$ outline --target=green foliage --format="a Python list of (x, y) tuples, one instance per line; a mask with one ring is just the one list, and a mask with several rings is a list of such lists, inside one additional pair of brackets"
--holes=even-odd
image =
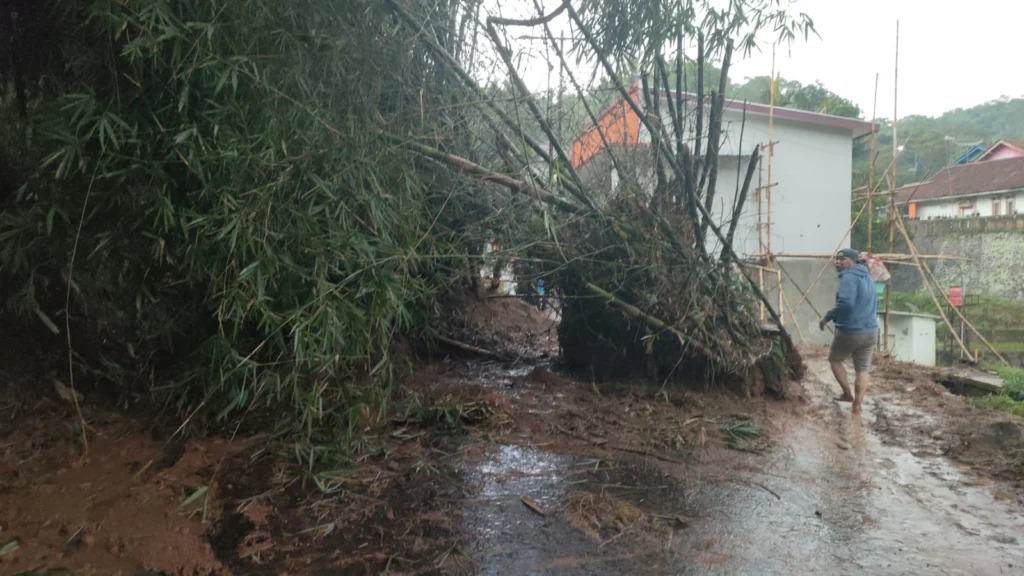
[(1002, 365), (988, 367), (1003, 379), (1004, 387), (1002, 393), (989, 395), (971, 399), (972, 405), (982, 408), (1001, 411), (1024, 417), (1024, 369)]
[[(71, 324), (73, 341), (94, 337), (104, 343), (96, 350), (78, 350), (81, 370), (90, 370), (138, 393), (158, 392), (183, 412), (223, 421), (254, 410), (267, 412), (308, 445), (299, 452), (313, 460), (328, 452), (315, 448), (378, 420), (385, 406), (391, 369), (390, 346), (395, 333), (421, 334), (436, 306), (436, 297), (454, 277), (446, 266), (465, 251), (464, 240), (438, 212), (451, 195), (471, 190), (452, 186), (448, 173), (382, 141), (376, 134), (380, 125), (442, 141), (460, 119), (452, 113), (412, 114), (417, 106), (441, 107), (445, 101), (433, 66), (410, 35), (400, 33), (379, 1), (355, 0), (310, 2), (198, 3), (183, 0), (62, 2), (63, 29), (77, 31), (70, 44), (87, 45), (104, 73), (80, 77), (76, 68), (62, 75), (69, 88), (57, 98), (40, 97), (25, 152), (37, 162), (38, 171), (23, 173), (18, 193), (0, 218), (0, 267), (15, 296), (8, 303), (26, 318), (51, 318), (51, 329)], [(62, 309), (69, 278), (73, 306)]]
[(579, 12), (588, 26), (600, 40), (601, 53), (614, 55), (617, 61), (631, 62), (644, 66), (652, 63), (655, 56), (662, 53), (663, 48), (682, 35), (686, 41), (691, 41), (700, 33), (705, 37), (709, 62), (719, 57), (728, 42), (733, 41), (738, 54), (746, 54), (758, 48), (759, 34), (770, 30), (775, 36), (769, 40), (781, 43), (791, 42), (801, 37), (805, 39), (815, 32), (812, 19), (804, 13), (793, 15), (786, 11), (787, 4), (781, 0), (739, 0), (723, 4), (706, 0), (687, 0), (680, 2), (647, 1), (625, 2), (618, 0), (585, 0), (580, 3)]
[[(830, 91), (819, 82), (805, 85), (797, 81), (789, 81), (778, 78), (774, 105), (820, 113), (853, 118), (861, 118), (861, 110), (853, 102)], [(766, 75), (746, 79), (743, 83), (731, 85), (729, 92), (730, 98), (765, 104), (771, 103), (772, 79)]]
[(1024, 401), (1017, 401), (1007, 395), (990, 395), (971, 399), (971, 403), (975, 406), (981, 408), (1006, 412), (1019, 416), (1024, 417)]
[[(1024, 98), (1011, 99), (1006, 97), (969, 108), (949, 111), (937, 117), (911, 116), (899, 119), (897, 146), (905, 146), (895, 165), (896, 179), (899, 186), (928, 179), (944, 167), (950, 164), (974, 145), (986, 147), (1002, 139), (1019, 139), (1024, 137)], [(891, 119), (881, 119), (876, 145), (875, 183), (883, 182), (886, 174), (892, 172), (891, 163), (893, 156), (893, 128)], [(854, 151), (854, 188), (866, 185), (870, 162), (870, 138), (856, 141)]]
[(735, 419), (723, 427), (725, 446), (738, 450), (748, 450), (747, 441), (763, 436), (763, 429), (756, 423), (746, 420)]
[(1002, 365), (994, 366), (993, 370), (1003, 379), (1005, 386), (1005, 394), (1014, 400), (1019, 401), (1024, 401), (1024, 369)]

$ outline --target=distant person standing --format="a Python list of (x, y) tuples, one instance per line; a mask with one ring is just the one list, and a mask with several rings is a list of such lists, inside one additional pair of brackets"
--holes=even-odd
[[(839, 280), (836, 296), (836, 303), (819, 322), (819, 327), (822, 331), (830, 321), (834, 323), (835, 331), (828, 356), (833, 374), (842, 390), (842, 394), (837, 400), (853, 403), (852, 412), (859, 415), (867, 388), (873, 353), (878, 331), (877, 314), (877, 298), (872, 277), (867, 267), (859, 261), (859, 253), (851, 249), (842, 249), (835, 255), (835, 265)], [(855, 372), (855, 390), (852, 394), (844, 362), (852, 355)]]

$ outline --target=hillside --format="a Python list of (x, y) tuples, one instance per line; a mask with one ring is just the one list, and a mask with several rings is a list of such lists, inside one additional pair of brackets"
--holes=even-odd
[[(1002, 139), (1024, 139), (1024, 98), (1010, 99), (1005, 97), (973, 107), (949, 111), (938, 117), (910, 116), (899, 120), (898, 131), (899, 144), (905, 147), (897, 168), (899, 184), (923, 180), (953, 161), (974, 145), (986, 147)], [(891, 160), (892, 140), (892, 121), (880, 120), (880, 129), (877, 139), (876, 179), (885, 169)], [(863, 185), (866, 181), (870, 160), (870, 142), (866, 140), (856, 143), (854, 151), (854, 186)]]

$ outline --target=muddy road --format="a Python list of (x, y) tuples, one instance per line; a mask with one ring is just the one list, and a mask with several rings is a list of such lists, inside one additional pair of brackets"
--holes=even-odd
[[(940, 436), (917, 438), (891, 433), (896, 423), (928, 418), (941, 420), (942, 414), (927, 414), (914, 404), (906, 382), (885, 380), (874, 386), (861, 417), (851, 416), (849, 406), (832, 401), (837, 392), (825, 360), (812, 357), (805, 386), (806, 406), (793, 411), (771, 406), (766, 414), (777, 434), (770, 449), (755, 459), (709, 460), (697, 465), (660, 462), (626, 465), (613, 472), (580, 474), (578, 461), (526, 447), (504, 445), (483, 462), (469, 466), (470, 474), (483, 478), (482, 503), (468, 507), (466, 519), (481, 574), (562, 574), (1019, 574), (1024, 573), (1024, 511), (1012, 488), (957, 466), (941, 454), (948, 449)], [(571, 529), (572, 503), (566, 496), (574, 483), (642, 507), (650, 518), (681, 518), (641, 535), (642, 528), (626, 525), (604, 539), (590, 539)], [(536, 494), (540, 503), (563, 513), (541, 520), (518, 503), (522, 494)]]
[(1024, 454), (1019, 418), (980, 410), (932, 382), (927, 371), (882, 361), (860, 417), (832, 399), (837, 394), (821, 349), (807, 349), (808, 375), (789, 401), (740, 397), (731, 393), (632, 383), (599, 385), (573, 380), (532, 364), (509, 366), (491, 362), (446, 362), (417, 370), (414, 393), (433, 418), (397, 420), (367, 443), (356, 469), (318, 476), (319, 489), (273, 449), (254, 455), (259, 439), (217, 438), (190, 441), (178, 459), (160, 464), (164, 446), (137, 423), (109, 413), (90, 413), (92, 451), (81, 455), (68, 409), (36, 406), (36, 418), (24, 415), (0, 439), (0, 574), (44, 574), (46, 569), (67, 568), (74, 574), (595, 574), (1024, 574), (1024, 502), (1018, 456)]

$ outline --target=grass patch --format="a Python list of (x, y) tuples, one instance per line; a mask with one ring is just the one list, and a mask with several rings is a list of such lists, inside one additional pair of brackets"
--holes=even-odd
[(981, 408), (1006, 412), (1019, 416), (1024, 417), (1024, 402), (1014, 400), (1006, 394), (992, 395), (971, 399), (971, 403), (975, 406)]
[(1024, 369), (1000, 365), (988, 367), (1003, 379), (1005, 387), (1002, 393), (997, 395), (992, 395), (971, 399), (972, 405), (982, 408), (1002, 411), (1024, 417)]
[(1024, 353), (1024, 342), (992, 342), (993, 346), (998, 352), (1005, 353)]
[(763, 435), (763, 430), (759, 425), (753, 422), (745, 420), (735, 420), (729, 424), (722, 427), (725, 434), (724, 442), (728, 447), (736, 450), (747, 451), (751, 451), (750, 441), (758, 438)]
[(1004, 394), (1016, 401), (1024, 401), (1024, 369), (1000, 365), (992, 368), (1003, 380), (1005, 384), (1005, 390)]

